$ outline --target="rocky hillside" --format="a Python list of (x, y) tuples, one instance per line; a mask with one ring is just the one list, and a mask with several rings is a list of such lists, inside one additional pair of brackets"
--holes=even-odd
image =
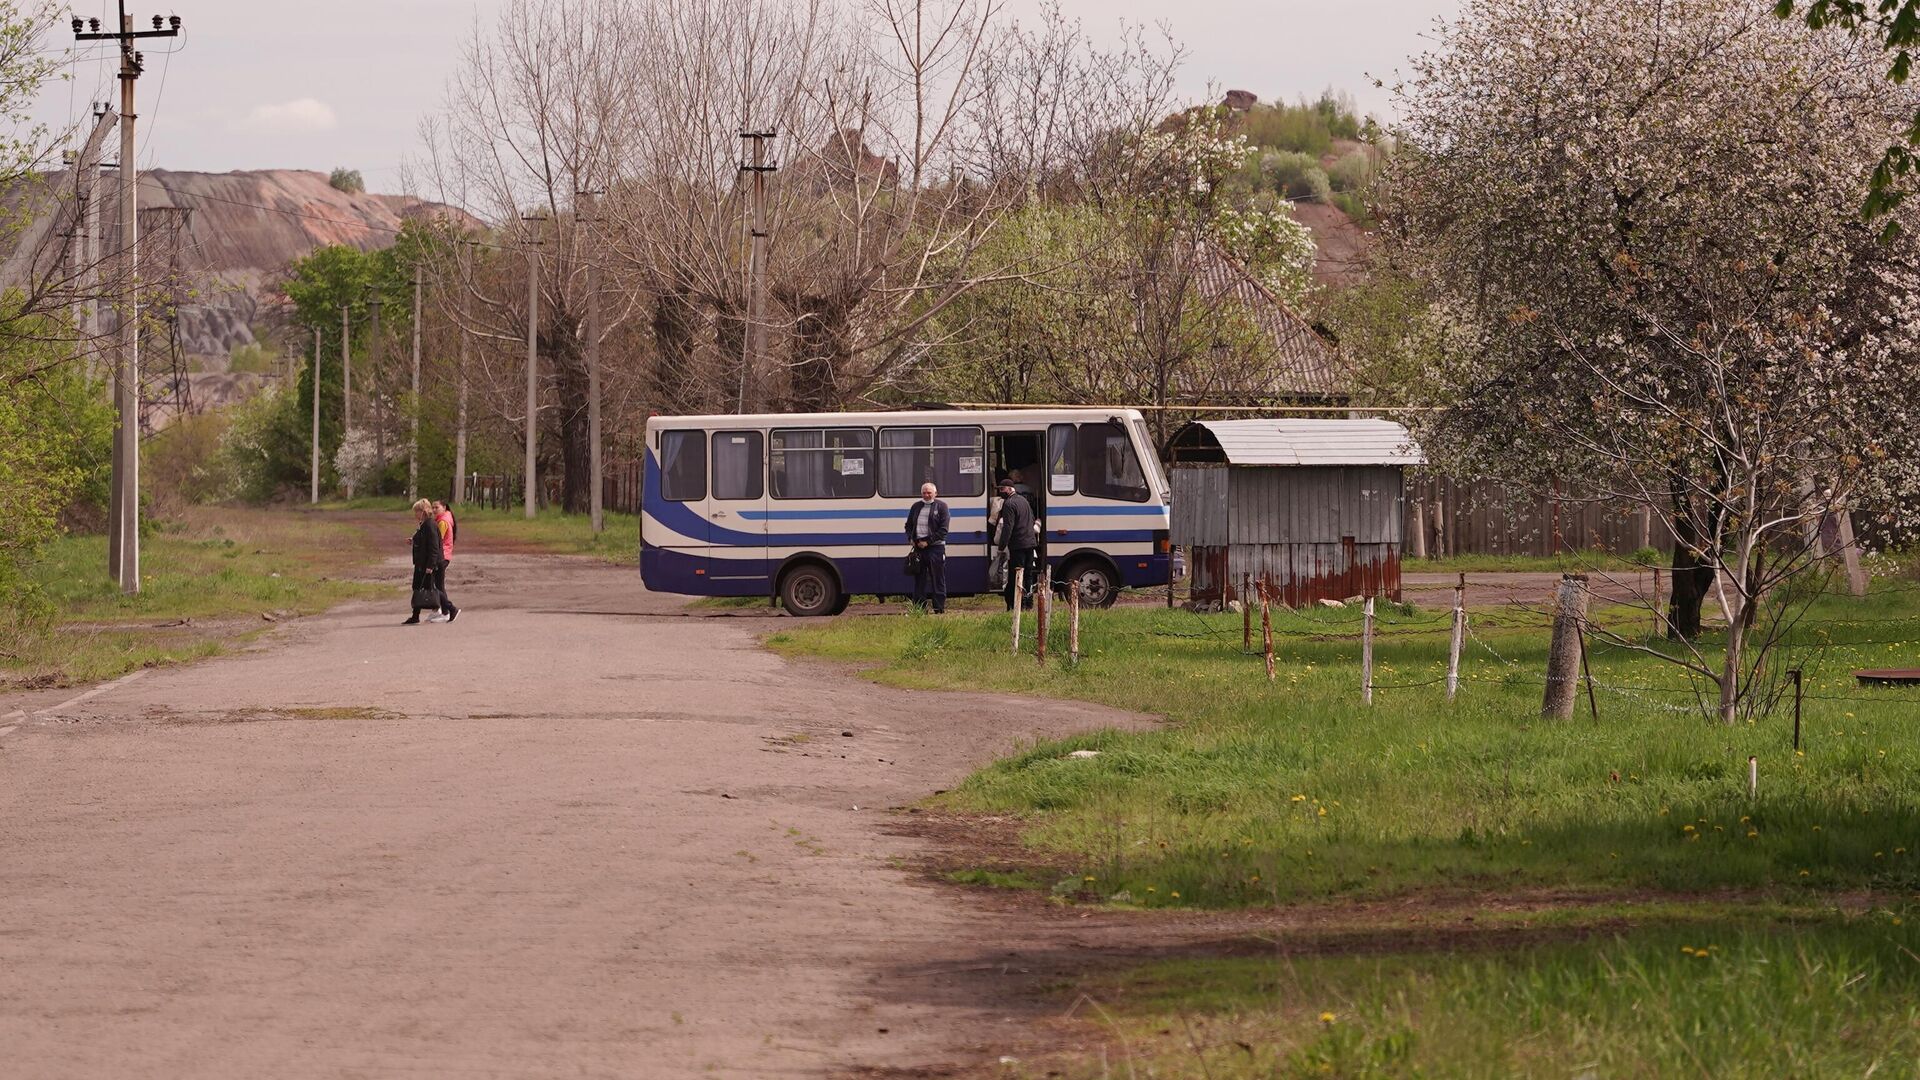
[[(178, 332), (183, 350), (208, 368), (221, 369), (234, 348), (254, 343), (266, 322), (272, 284), (292, 262), (325, 245), (344, 244), (370, 250), (390, 243), (405, 218), (446, 209), (408, 196), (345, 193), (330, 186), (324, 173), (296, 170), (264, 170), (218, 173), (151, 170), (139, 176), (143, 273), (148, 278), (175, 259), (186, 290), (180, 303)], [(47, 252), (48, 234), (71, 201), (74, 181), (68, 172), (47, 175), (34, 192), (34, 222), (0, 276), (17, 281), (26, 252)], [(113, 246), (110, 221), (102, 223)]]
[[(324, 173), (286, 170), (204, 173), (154, 170), (140, 176), (140, 204), (145, 208), (173, 207), (189, 210), (179, 254), (183, 270), (199, 282), (197, 297), (181, 307), (179, 332), (188, 355), (225, 359), (235, 347), (252, 343), (264, 316), (265, 292), (290, 263), (322, 246), (343, 244), (371, 250), (391, 243), (404, 218), (442, 208), (410, 197), (347, 193), (331, 188)], [(159, 238), (144, 216), (151, 237)]]

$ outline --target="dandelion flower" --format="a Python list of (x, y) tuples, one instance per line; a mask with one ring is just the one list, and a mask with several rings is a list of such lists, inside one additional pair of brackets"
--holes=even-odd
[(1801, 869), (1798, 873), (1800, 877), (1806, 877), (1810, 875), (1809, 871), (1805, 869)]
[(1333, 1024), (1336, 1020), (1336, 1015), (1330, 1011), (1324, 1011), (1320, 1014), (1319, 1019), (1322, 1024), (1329, 1025)]
[(1177, 891), (1171, 891), (1169, 895), (1171, 898), (1178, 899), (1181, 894)]
[(1694, 824), (1688, 824), (1683, 827), (1683, 832), (1692, 833), (1696, 831)]

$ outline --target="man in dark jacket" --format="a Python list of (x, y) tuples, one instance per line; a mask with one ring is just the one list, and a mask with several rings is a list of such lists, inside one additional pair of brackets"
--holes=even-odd
[(943, 614), (946, 601), (944, 566), (946, 543), (950, 525), (949, 505), (937, 498), (937, 486), (929, 481), (921, 486), (921, 501), (910, 508), (905, 524), (905, 534), (910, 545), (920, 556), (919, 567), (915, 577), (913, 602), (916, 607), (926, 607), (930, 598), (933, 614)]
[(1000, 490), (1004, 500), (1000, 512), (998, 533), (994, 542), (1008, 552), (1004, 594), (1008, 611), (1014, 608), (1016, 572), (1023, 570), (1021, 599), (1023, 603), (1032, 595), (1038, 566), (1037, 554), (1038, 540), (1032, 507), (1025, 496), (1017, 491), (1015, 482), (1011, 477), (1000, 480)]

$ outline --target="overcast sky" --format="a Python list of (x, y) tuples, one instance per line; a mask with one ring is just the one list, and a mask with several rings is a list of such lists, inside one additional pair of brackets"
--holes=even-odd
[[(321, 4), (271, 0), (171, 0), (177, 7), (146, 7), (137, 0), (128, 8), (143, 29), (152, 13), (179, 14), (187, 32), (178, 42), (152, 41), (140, 87), (140, 165), (144, 167), (216, 171), (269, 168), (358, 168), (375, 191), (396, 191), (400, 161), (415, 151), (418, 118), (436, 108), (458, 44), (477, 19), (489, 20), (499, 0), (334, 0)], [(1211, 86), (1252, 90), (1264, 100), (1316, 93), (1329, 86), (1351, 92), (1365, 109), (1386, 115), (1391, 105), (1367, 76), (1389, 77), (1409, 53), (1418, 51), (1436, 16), (1454, 14), (1460, 0), (1061, 0), (1061, 7), (1099, 36), (1115, 37), (1121, 20), (1167, 23), (1188, 52), (1182, 89), (1196, 99)], [(97, 49), (70, 64), (71, 80), (49, 87), (39, 109), (42, 118), (57, 127), (85, 114), (88, 102), (116, 93), (106, 50)], [(1015, 16), (1034, 14), (1042, 0), (1005, 0)], [(81, 15), (112, 10), (103, 0), (74, 0)], [(64, 46), (71, 34), (63, 27), (48, 43)]]

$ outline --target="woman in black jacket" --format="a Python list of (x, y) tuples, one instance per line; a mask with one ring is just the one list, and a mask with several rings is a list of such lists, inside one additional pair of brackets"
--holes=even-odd
[[(415, 503), (413, 508), (418, 526), (412, 537), (411, 548), (413, 569), (412, 586), (414, 599), (411, 617), (402, 625), (420, 624), (422, 607), (418, 602), (422, 590), (432, 591), (434, 587), (434, 575), (442, 558), (442, 541), (437, 525), (431, 514), (430, 503), (424, 499)], [(437, 597), (430, 608), (437, 612), (440, 606)]]

